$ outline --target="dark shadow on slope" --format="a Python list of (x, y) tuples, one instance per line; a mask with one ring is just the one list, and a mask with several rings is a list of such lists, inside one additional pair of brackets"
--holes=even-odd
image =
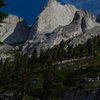
[(4, 43), (6, 43), (12, 45), (16, 45), (25, 43), (28, 38), (28, 36), (30, 29), (27, 25), (24, 20), (19, 22), (18, 22), (15, 29), (13, 33), (10, 33), (12, 34), (8, 36), (4, 41)]

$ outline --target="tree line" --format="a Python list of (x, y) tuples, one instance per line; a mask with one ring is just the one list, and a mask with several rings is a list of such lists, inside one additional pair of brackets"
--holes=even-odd
[(0, 93), (14, 93), (14, 100), (38, 100), (36, 99), (45, 100), (53, 100), (56, 95), (65, 88), (64, 87), (63, 83), (64, 79), (62, 72), (61, 74), (61, 70), (58, 69), (58, 65), (54, 65), (50, 59), (51, 58), (46, 58), (45, 60), (45, 55), (41, 53), (40, 57), (37, 56), (37, 51), (35, 48), (34, 50), (31, 58), (29, 58), (27, 54), (23, 55), (22, 56), (19, 52), (15, 53), (15, 57), (13, 61), (11, 61), (8, 59), (5, 60), (5, 62), (1, 61), (0, 64)]

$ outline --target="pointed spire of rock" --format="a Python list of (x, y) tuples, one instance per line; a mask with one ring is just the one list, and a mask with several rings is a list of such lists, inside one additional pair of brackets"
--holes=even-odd
[(57, 0), (49, 0), (46, 2), (51, 3)]
[[(35, 21), (32, 26), (29, 37), (30, 47), (34, 47), (34, 45), (37, 46), (34, 44), (42, 43), (45, 39), (46, 41), (47, 35), (47, 34), (51, 33), (57, 28), (60, 26), (64, 26), (70, 24), (72, 21), (74, 17), (75, 13), (78, 9), (76, 8), (72, 5), (63, 5), (55, 0), (47, 0), (47, 1), (41, 9), (36, 20)], [(27, 47), (27, 43), (26, 43), (23, 48), (24, 51)]]
[(47, 4), (48, 6), (55, 2), (57, 0), (47, 0)]

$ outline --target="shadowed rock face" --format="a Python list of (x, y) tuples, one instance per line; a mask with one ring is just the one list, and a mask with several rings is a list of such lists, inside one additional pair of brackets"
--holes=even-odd
[(2, 21), (4, 22), (0, 23), (1, 27), (0, 28), (0, 41), (11, 45), (23, 43), (27, 40), (30, 29), (29, 28), (25, 22), (22, 18), (18, 18), (18, 17), (13, 15), (9, 15)]
[[(95, 27), (91, 29), (87, 30), (83, 35), (82, 33), (74, 38), (70, 41), (69, 45), (75, 47), (79, 45), (80, 44), (85, 44), (83, 43), (87, 42), (88, 39), (95, 37), (100, 36), (100, 26), (96, 26), (98, 27)], [(67, 49), (68, 46), (64, 47)]]
[(81, 27), (82, 31), (83, 32), (84, 32), (89, 29), (94, 28), (92, 27), (98, 26), (98, 22), (97, 24), (96, 21), (94, 20), (96, 20), (94, 16), (95, 15), (93, 15), (89, 12), (85, 10), (79, 10), (81, 11), (77, 11), (75, 14), (75, 16), (73, 20), (73, 23), (77, 23), (80, 25), (77, 27)]
[(100, 23), (100, 14), (98, 15), (97, 16), (96, 21)]
[(61, 100), (100, 100), (100, 89), (95, 89), (93, 90), (86, 90), (77, 92), (69, 93), (65, 93), (61, 96)]
[[(69, 45), (74, 47), (80, 44), (85, 44), (83, 43), (87, 42), (88, 39), (98, 36), (100, 36), (100, 24), (95, 21), (95, 17), (91, 14), (89, 12), (85, 11), (83, 14), (83, 18), (82, 16), (80, 23), (81, 21), (81, 28), (82, 30), (79, 35), (75, 36), (71, 41), (69, 44)], [(67, 49), (68, 46), (64, 47)], [(86, 16), (85, 14), (86, 12)]]

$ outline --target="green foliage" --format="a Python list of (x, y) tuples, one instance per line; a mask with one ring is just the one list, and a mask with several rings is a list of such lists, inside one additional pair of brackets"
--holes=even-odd
[[(54, 98), (54, 96), (58, 93), (63, 90), (64, 86), (63, 85), (63, 79), (64, 81), (63, 74), (62, 75), (61, 70), (58, 69), (58, 66), (53, 64), (52, 56), (51, 55), (52, 53), (50, 49), (49, 49), (46, 51), (41, 51), (41, 54), (39, 58), (37, 55), (37, 51), (38, 50), (34, 49), (33, 53), (30, 59), (27, 55), (22, 55), (17, 52), (15, 52), (15, 57), (14, 61), (10, 61), (7, 59), (4, 63), (0, 62), (1, 63), (0, 70), (0, 92), (5, 93), (13, 93), (17, 95), (17, 97), (15, 98), (19, 98), (18, 94), (22, 92), (23, 90), (23, 85), (25, 89), (25, 93), (29, 96), (28, 99), (31, 98), (37, 98), (43, 100), (41, 99), (49, 100), (50, 98)], [(20, 96), (21, 98), (21, 95)]]
[(46, 50), (41, 50), (40, 53), (40, 62), (44, 64), (47, 63), (48, 63), (48, 65), (52, 63), (54, 63), (58, 61), (62, 62), (62, 60), (64, 60), (66, 56), (66, 51), (64, 49), (65, 43), (66, 45), (65, 41), (60, 41), (62, 42), (58, 45), (57, 45), (50, 49)]
[(4, 6), (4, 0), (0, 0), (0, 7)]
[[(56, 65), (51, 65), (49, 66), (45, 66), (43, 70), (43, 86), (41, 98), (43, 100), (52, 100), (57, 93), (58, 93), (64, 89), (64, 87), (63, 82), (64, 78), (61, 72), (61, 69), (60, 71)], [(50, 99), (51, 97), (52, 99)]]
[[(80, 82), (81, 81), (82, 81), (86, 78), (95, 78), (100, 77), (100, 57), (95, 55), (98, 55), (99, 55), (100, 51), (100, 45), (99, 47), (100, 39), (99, 37), (95, 37), (97, 38), (87, 40), (87, 43), (78, 46), (74, 48), (70, 47), (67, 53), (67, 58), (74, 58), (87, 56), (94, 55), (96, 56), (91, 57), (86, 59), (74, 62), (74, 61), (69, 63), (69, 62), (64, 64), (62, 63), (59, 66), (57, 63), (58, 61), (63, 62), (61, 61), (65, 59), (66, 59), (66, 52), (64, 49), (66, 42), (63, 41), (59, 44), (61, 45), (56, 45), (56, 46), (50, 49), (46, 50), (41, 50), (40, 55), (39, 57), (36, 49), (34, 49), (31, 57), (28, 57), (28, 54), (22, 55), (19, 53), (15, 51), (15, 56), (14, 60), (10, 61), (9, 59), (6, 59), (4, 63), (1, 59), (0, 64), (0, 93), (13, 93), (17, 95), (14, 98), (14, 100), (17, 100), (18, 97), (19, 99), (18, 100), (21, 100), (23, 89), (24, 87), (24, 91), (26, 95), (27, 95), (25, 99), (28, 100), (50, 100), (59, 99), (58, 94), (64, 90), (66, 90), (72, 88), (80, 88), (78, 89), (93, 88), (100, 87), (99, 83), (100, 83), (99, 81), (93, 82), (84, 81), (85, 82)], [(79, 82), (78, 84), (77, 81), (79, 81)]]
[(97, 37), (90, 39), (84, 44), (81, 44), (75, 47), (76, 48), (70, 47), (68, 48), (67, 57), (68, 58), (75, 58), (80, 57), (78, 58), (90, 56), (94, 55), (95, 56), (100, 54), (100, 38), (98, 35)]
[[(9, 92), (13, 93), (11, 92), (16, 93), (16, 90), (17, 92), (19, 88), (17, 88), (21, 86), (20, 85), (15, 83), (17, 83), (17, 76), (15, 75), (16, 71), (16, 68), (14, 67), (14, 63), (9, 63), (7, 59), (1, 67), (0, 65), (1, 70), (0, 68), (0, 92), (3, 92), (4, 94), (5, 90), (8, 94)], [(19, 79), (19, 81), (20, 81), (20, 80)]]
[[(86, 58), (86, 59), (74, 62), (70, 62), (74, 64), (72, 66), (69, 62), (69, 66), (68, 64), (64, 64), (62, 69), (64, 76), (65, 74), (65, 78), (66, 78), (64, 83), (67, 89), (72, 88), (84, 89), (99, 88), (100, 86), (100, 81), (96, 79), (99, 77), (100, 77), (100, 57), (98, 56), (94, 57)], [(92, 79), (91, 81), (85, 80), (87, 79)]]

